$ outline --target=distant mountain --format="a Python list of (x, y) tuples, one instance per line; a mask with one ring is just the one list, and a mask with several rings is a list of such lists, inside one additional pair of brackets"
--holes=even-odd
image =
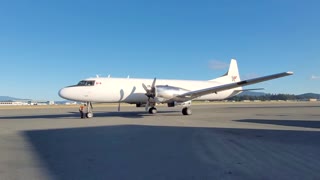
[(312, 93), (304, 93), (306, 94), (296, 95), (298, 99), (320, 99), (320, 94)]
[(18, 98), (7, 96), (0, 96), (0, 101), (8, 101), (21, 100), (30, 100), (28, 99), (24, 99)]

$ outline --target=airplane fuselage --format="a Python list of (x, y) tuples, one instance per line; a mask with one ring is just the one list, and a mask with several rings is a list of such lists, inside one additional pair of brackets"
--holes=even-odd
[[(135, 104), (141, 103), (145, 103), (148, 98), (145, 94), (146, 92), (143, 88), (142, 83), (146, 84), (147, 86), (152, 85), (153, 79), (144, 79), (122, 78), (89, 78), (82, 81), (85, 82), (92, 82), (88, 85), (83, 84), (66, 87), (59, 91), (59, 95), (64, 98), (75, 101), (92, 102), (106, 102), (108, 103), (123, 102)], [(173, 87), (178, 87), (188, 91), (192, 91), (211, 87), (221, 85), (222, 83), (214, 81), (170, 80), (162, 80), (160, 79), (156, 81), (158, 85), (166, 86), (167, 85)], [(234, 90), (238, 90), (242, 88), (240, 87), (231, 89), (210, 94), (199, 97), (194, 100), (221, 100), (237, 94)]]

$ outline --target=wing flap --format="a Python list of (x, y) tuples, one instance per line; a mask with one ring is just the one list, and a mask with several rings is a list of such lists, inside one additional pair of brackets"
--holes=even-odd
[(293, 74), (293, 72), (282, 72), (284, 73), (279, 73), (261, 77), (249, 79), (233, 83), (226, 84), (218, 86), (208, 88), (194, 91), (192, 91), (182, 94), (177, 97), (181, 98), (192, 99), (205, 95), (213, 93), (216, 93), (220, 91), (231, 89), (238, 87), (240, 87), (255, 84), (261, 82), (270, 80), (283, 77), (288, 76)]

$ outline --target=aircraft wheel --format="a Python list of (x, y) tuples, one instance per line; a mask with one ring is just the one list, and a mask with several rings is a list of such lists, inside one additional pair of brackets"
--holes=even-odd
[(156, 114), (157, 113), (157, 109), (153, 107), (149, 109), (149, 113), (152, 114)]
[(185, 115), (191, 115), (192, 113), (191, 109), (186, 107), (187, 108), (183, 108), (182, 110), (182, 114)]
[(92, 118), (93, 117), (93, 113), (91, 112), (90, 112), (86, 114), (87, 119), (88, 118)]

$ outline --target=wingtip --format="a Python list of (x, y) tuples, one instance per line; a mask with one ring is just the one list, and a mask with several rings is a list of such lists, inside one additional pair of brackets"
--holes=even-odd
[(286, 72), (287, 74), (291, 75), (295, 74), (291, 71)]

